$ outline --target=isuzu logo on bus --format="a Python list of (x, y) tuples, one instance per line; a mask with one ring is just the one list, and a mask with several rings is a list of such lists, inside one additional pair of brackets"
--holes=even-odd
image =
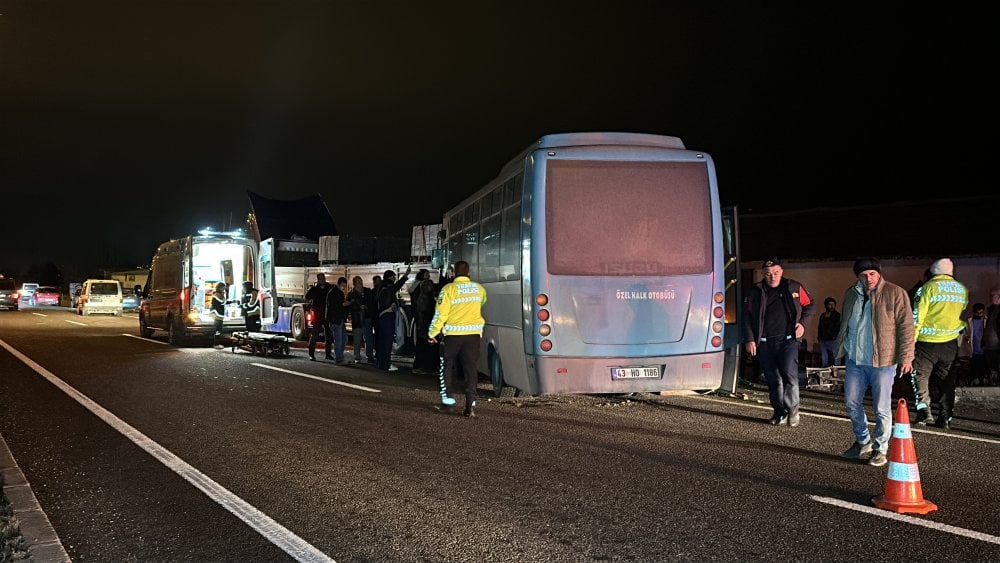
[(656, 275), (661, 273), (661, 266), (659, 262), (615, 262), (604, 264), (605, 274), (610, 275)]

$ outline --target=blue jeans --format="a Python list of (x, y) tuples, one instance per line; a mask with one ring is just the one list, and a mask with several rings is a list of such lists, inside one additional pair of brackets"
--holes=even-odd
[(819, 341), (819, 346), (821, 357), (821, 367), (828, 367), (836, 364), (837, 340), (831, 340), (829, 341)]
[(878, 367), (857, 365), (853, 360), (847, 359), (846, 364), (844, 394), (847, 411), (852, 423), (852, 429), (857, 441), (863, 444), (869, 442), (871, 438), (868, 427), (868, 420), (864, 403), (866, 391), (870, 385), (872, 391), (872, 402), (876, 420), (873, 448), (884, 454), (888, 453), (888, 443), (892, 433), (892, 414), (891, 409), (893, 384), (896, 372), (896, 366)]
[(344, 361), (344, 356), (346, 341), (345, 322), (338, 323), (331, 323), (330, 326), (333, 332), (334, 354), (335, 361), (340, 362)]

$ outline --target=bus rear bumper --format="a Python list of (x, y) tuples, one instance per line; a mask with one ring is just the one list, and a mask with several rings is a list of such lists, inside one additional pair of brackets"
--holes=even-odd
[[(721, 384), (725, 355), (724, 351), (693, 355), (631, 358), (578, 358), (551, 356), (535, 356), (534, 365), (539, 394), (594, 393), (632, 393), (645, 392), (709, 390), (718, 388)], [(659, 377), (646, 377), (650, 371), (636, 368), (658, 368)]]

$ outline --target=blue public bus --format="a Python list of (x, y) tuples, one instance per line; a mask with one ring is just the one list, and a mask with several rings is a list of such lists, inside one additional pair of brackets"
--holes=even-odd
[(486, 319), (479, 370), (490, 376), (497, 396), (585, 393), (622, 393), (714, 389), (720, 387), (725, 360), (724, 327), (736, 306), (726, 303), (726, 244), (714, 165), (709, 154), (686, 149), (680, 138), (647, 134), (593, 132), (545, 135), (505, 165), (497, 177), (443, 215), (448, 262), (469, 261), (472, 279), (484, 284), (488, 298), (483, 312)]

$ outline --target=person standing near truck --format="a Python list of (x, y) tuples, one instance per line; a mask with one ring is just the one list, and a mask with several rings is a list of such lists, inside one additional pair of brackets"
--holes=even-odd
[(243, 293), (241, 299), (241, 308), (244, 316), (246, 329), (250, 332), (259, 331), (261, 327), (260, 305), (259, 298), (259, 291), (253, 286), (253, 282), (249, 281), (243, 281)]
[[(334, 356), (335, 363), (343, 364), (346, 342), (346, 335), (345, 324), (352, 302), (348, 300), (347, 277), (339, 277), (336, 285), (327, 293), (326, 317), (333, 334)], [(331, 357), (327, 351), (327, 358)]]
[(306, 293), (305, 298), (310, 304), (310, 310), (312, 314), (312, 325), (308, 347), (308, 353), (311, 360), (315, 361), (315, 351), (319, 333), (323, 332), (326, 358), (333, 360), (331, 347), (332, 341), (332, 332), (326, 317), (326, 306), (328, 294), (332, 287), (326, 280), (324, 273), (316, 273), (316, 282)]
[(412, 269), (408, 265), (406, 272), (397, 282), (395, 272), (391, 270), (386, 270), (383, 275), (381, 285), (377, 291), (378, 315), (377, 319), (376, 344), (377, 349), (376, 358), (378, 368), (385, 371), (398, 371), (391, 363), (392, 348), (395, 335), (397, 308), (397, 293), (405, 283)]

